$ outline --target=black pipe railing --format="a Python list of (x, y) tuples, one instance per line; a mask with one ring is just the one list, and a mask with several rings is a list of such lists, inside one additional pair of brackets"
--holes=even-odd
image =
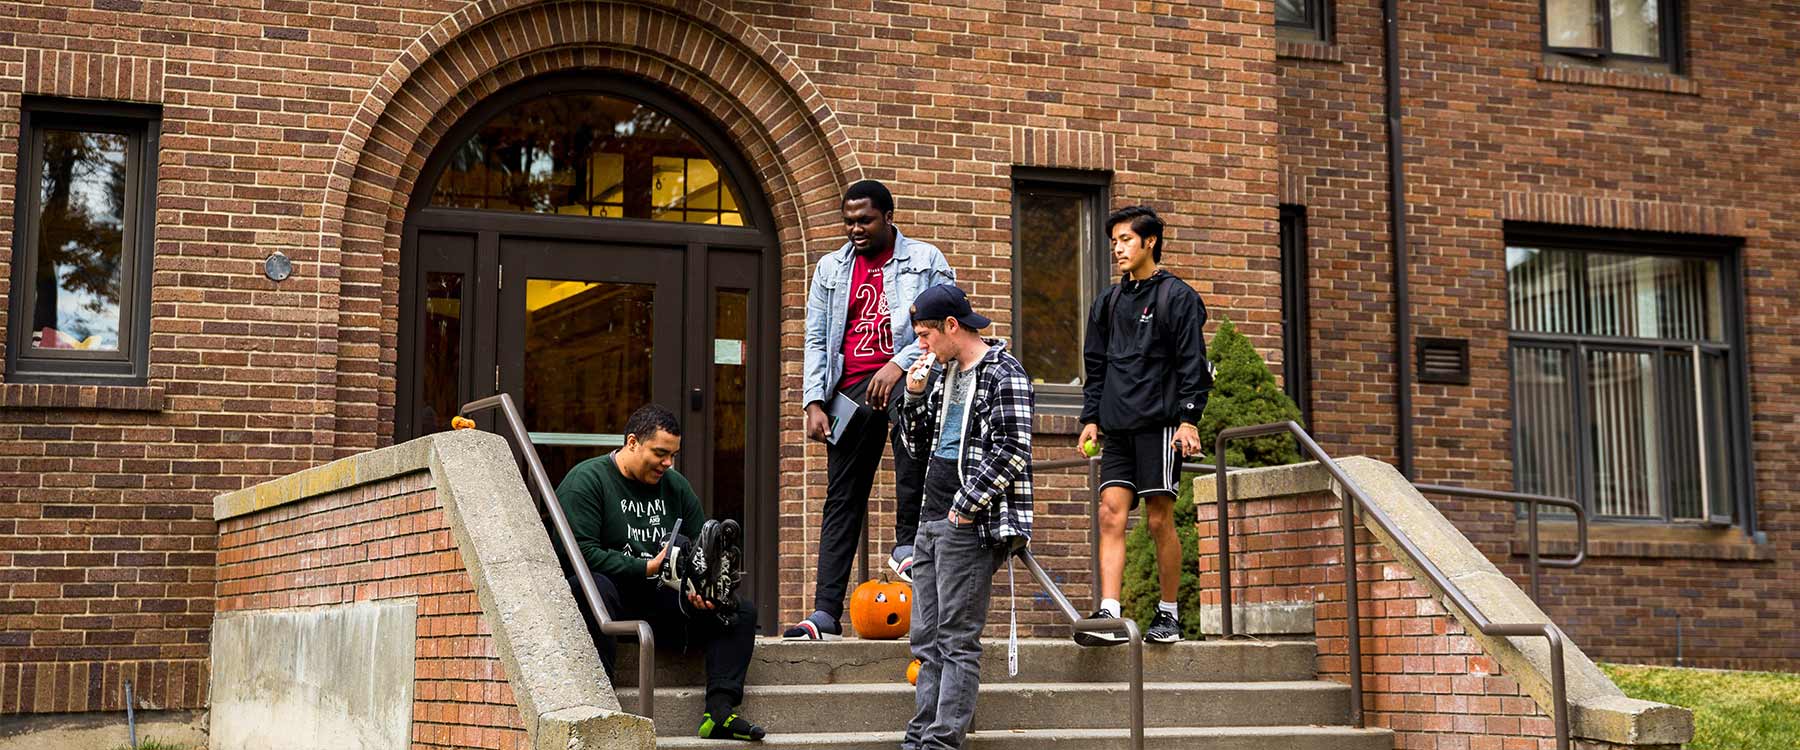
[[(1529, 493), (1475, 489), (1441, 484), (1414, 484), (1415, 488), (1422, 492), (1526, 504), (1528, 509), (1528, 569), (1531, 599), (1542, 607), (1540, 575), (1540, 567), (1571, 569), (1579, 566), (1586, 560), (1588, 543), (1588, 520), (1586, 510), (1580, 503), (1568, 499)], [(1574, 556), (1567, 558), (1540, 558), (1539, 505), (1550, 505), (1567, 508), (1574, 513), (1577, 525), (1577, 546)]]
[(466, 417), (479, 412), (497, 409), (508, 432), (506, 436), (525, 461), (528, 484), (540, 512), (551, 518), (554, 542), (558, 544), (575, 573), (580, 593), (597, 621), (602, 635), (635, 637), (639, 645), (638, 665), (639, 715), (653, 719), (655, 678), (654, 634), (648, 622), (640, 620), (614, 620), (601, 598), (565, 515), (519, 414), (509, 395), (502, 393), (463, 405), (458, 413)]
[(1291, 434), (1303, 452), (1319, 463), (1345, 491), (1341, 520), (1344, 549), (1346, 623), (1351, 694), (1351, 714), (1355, 726), (1364, 727), (1359, 604), (1355, 544), (1356, 512), (1360, 510), (1365, 520), (1384, 531), (1419, 568), (1429, 582), (1445, 594), (1446, 599), (1483, 634), (1494, 636), (1542, 636), (1548, 640), (1551, 664), (1552, 710), (1558, 750), (1570, 749), (1569, 708), (1566, 693), (1562, 632), (1552, 623), (1492, 623), (1435, 564), (1366, 494), (1297, 422), (1289, 422), (1232, 428), (1220, 431), (1215, 442), (1219, 563), (1222, 632), (1226, 638), (1234, 635), (1231, 598), (1228, 468), (1224, 465), (1225, 445), (1232, 440), (1281, 433)]

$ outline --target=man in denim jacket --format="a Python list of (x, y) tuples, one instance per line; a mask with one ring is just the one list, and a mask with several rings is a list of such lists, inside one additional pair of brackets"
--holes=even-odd
[[(819, 640), (838, 637), (849, 575), (867, 513), (868, 496), (889, 435), (890, 408), (899, 378), (920, 355), (908, 312), (915, 297), (925, 288), (954, 282), (954, 275), (938, 248), (906, 237), (892, 225), (894, 202), (889, 190), (877, 181), (863, 180), (850, 186), (841, 202), (848, 242), (817, 262), (808, 299), (805, 330), (803, 397), (808, 438), (825, 442), (831, 430), (826, 405), (840, 392), (862, 406), (840, 438), (828, 446), (827, 497), (822, 519), (814, 612), (782, 634), (787, 638)], [(912, 541), (917, 528), (924, 466), (900, 450), (897, 431), (891, 439), (895, 446), (897, 518), (896, 543), (888, 563), (904, 580), (910, 580)]]

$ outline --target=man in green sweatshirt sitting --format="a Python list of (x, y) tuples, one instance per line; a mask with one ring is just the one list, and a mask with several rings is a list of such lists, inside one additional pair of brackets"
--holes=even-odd
[[(624, 447), (576, 465), (563, 480), (556, 493), (607, 611), (616, 619), (649, 621), (659, 644), (685, 650), (689, 645), (704, 649), (707, 678), (706, 702), (698, 733), (706, 739), (761, 740), (766, 731), (735, 712), (743, 697), (744, 684), (755, 638), (756, 612), (752, 603), (736, 595), (735, 585), (741, 575), (741, 532), (735, 520), (705, 521), (700, 501), (685, 478), (671, 467), (681, 448), (681, 429), (673, 413), (652, 403), (639, 408), (627, 421)], [(613, 675), (615, 642), (588, 623), (609, 676)]]

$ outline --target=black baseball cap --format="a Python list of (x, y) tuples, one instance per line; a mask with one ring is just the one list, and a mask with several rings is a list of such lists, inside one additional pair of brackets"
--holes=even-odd
[(973, 311), (963, 290), (952, 284), (944, 284), (927, 288), (916, 297), (911, 307), (911, 317), (913, 321), (929, 321), (955, 318), (963, 327), (976, 330), (984, 329), (991, 324), (991, 320)]

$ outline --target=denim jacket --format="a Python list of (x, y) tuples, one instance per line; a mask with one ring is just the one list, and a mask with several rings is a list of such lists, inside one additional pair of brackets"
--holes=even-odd
[[(847, 241), (841, 248), (824, 256), (817, 262), (808, 297), (805, 325), (804, 368), (802, 405), (828, 401), (844, 373), (843, 344), (846, 330), (854, 252), (853, 246)], [(911, 326), (910, 309), (912, 302), (921, 291), (932, 286), (955, 283), (954, 273), (938, 248), (928, 243), (907, 238), (896, 227), (893, 257), (883, 266), (884, 292), (889, 303), (896, 353), (891, 362), (905, 370), (920, 353)]]

